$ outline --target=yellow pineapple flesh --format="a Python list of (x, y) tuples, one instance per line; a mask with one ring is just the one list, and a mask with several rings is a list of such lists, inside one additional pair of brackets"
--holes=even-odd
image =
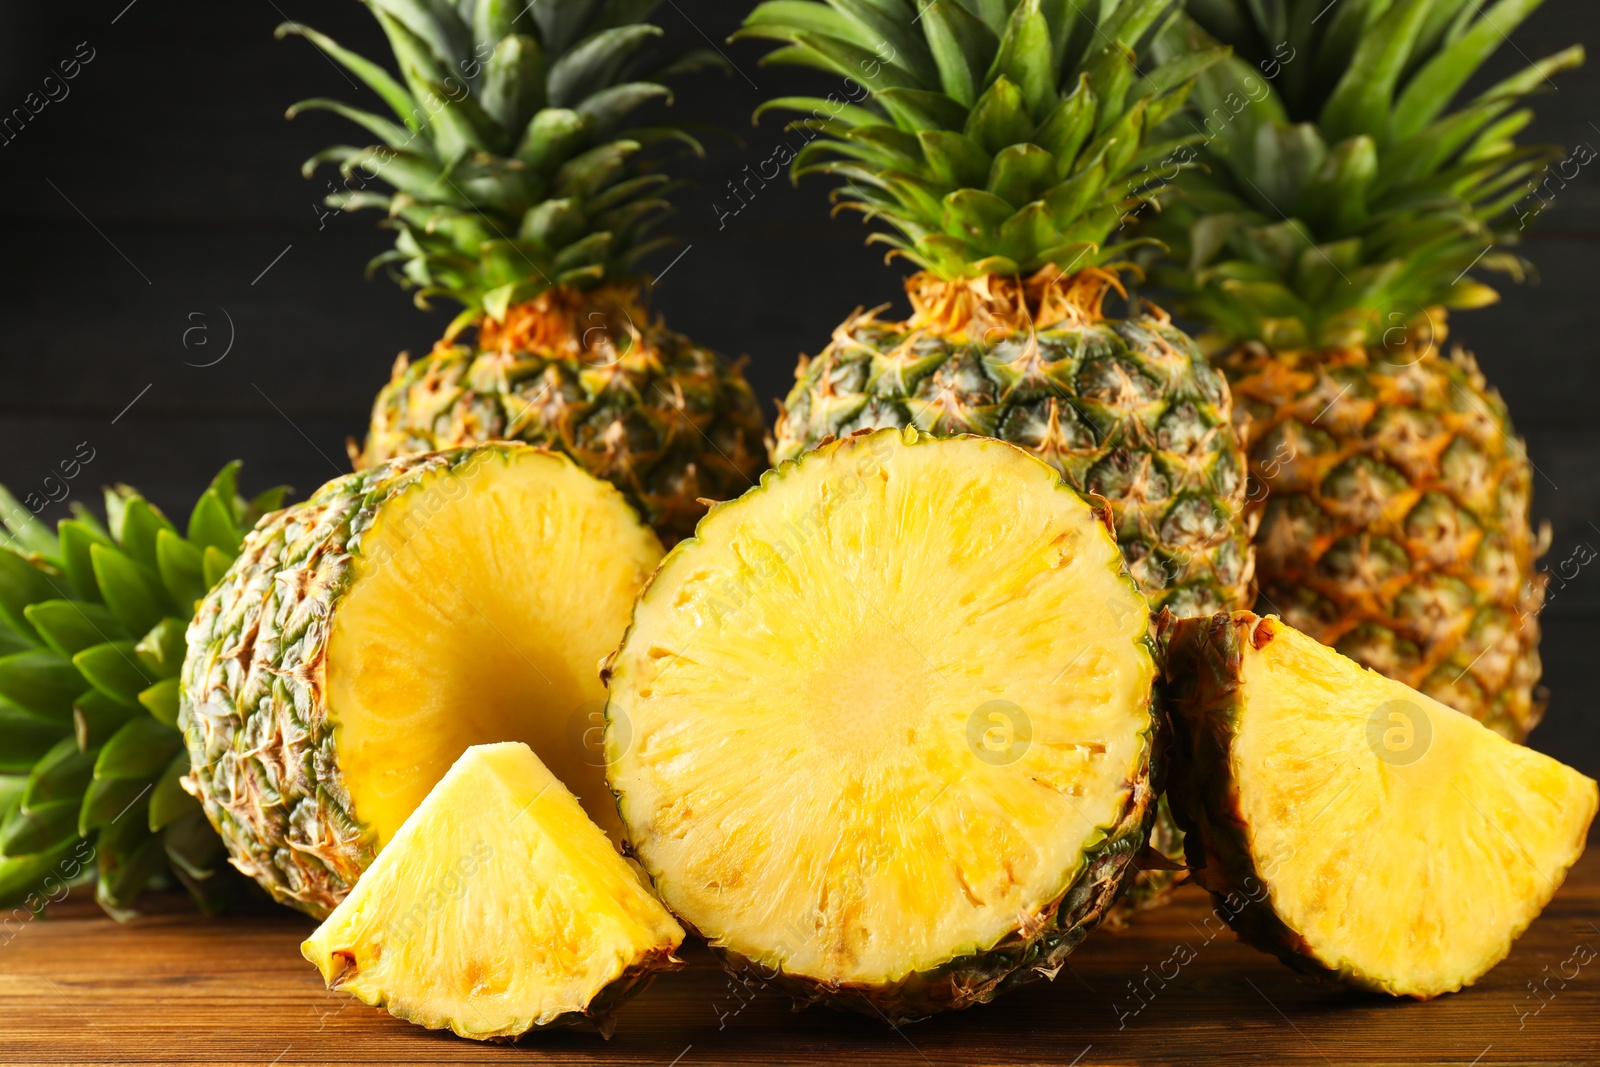
[(1171, 796), (1197, 878), (1207, 889), (1245, 905), (1229, 910), (1242, 937), (1303, 969), (1390, 994), (1425, 998), (1469, 986), (1508, 954), (1512, 943), (1547, 904), (1582, 851), (1600, 798), (1594, 781), (1542, 754), (1516, 744), (1439, 701), (1357, 664), (1278, 620), (1244, 613), (1172, 622), (1168, 643), (1176, 745)]
[(512, 742), (470, 747), (407, 820), (350, 894), (302, 946), (304, 956), (318, 967), (329, 986), (419, 1025), (477, 1039), (513, 1038), (531, 1029), (588, 1022), (609, 1034), (612, 1012), (621, 1000), (643, 988), (656, 972), (678, 966), (673, 954), (685, 934), (565, 788), (524, 744)]
[(991, 438), (933, 438), (913, 430), (872, 431), (823, 446), (765, 475), (760, 488), (716, 509), (665, 560), (636, 608), (632, 628), (611, 664), (607, 768), (632, 843), (668, 904), (731, 961), (778, 977), (800, 996), (897, 1020), (982, 1002), (1013, 985), (1053, 971), (1110, 906), (1146, 836), (1153, 803), (1148, 777), (1153, 671), (1146, 606), (1100, 513), (1038, 458)]

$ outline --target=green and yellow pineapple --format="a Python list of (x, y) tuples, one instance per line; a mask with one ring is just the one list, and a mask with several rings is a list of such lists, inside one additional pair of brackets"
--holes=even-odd
[(406, 456), (333, 480), (304, 502), (269, 515), (246, 536), (238, 558), (205, 597), (189, 629), (181, 682), (180, 720), (193, 768), (185, 784), (200, 800), (237, 866), (283, 903), (321, 917), (336, 907), (460, 755), (473, 745), (518, 741), (528, 745), (616, 842), (622, 831), (599, 749), (605, 693), (597, 667), (622, 637), (635, 596), (662, 557), (662, 545), (615, 486), (589, 475), (563, 454), (514, 442)]
[(738, 367), (650, 318), (647, 279), (635, 267), (642, 256), (668, 242), (648, 237), (667, 209), (671, 181), (657, 170), (664, 150), (701, 148), (679, 125), (628, 125), (639, 107), (671, 95), (662, 82), (707, 62), (696, 53), (651, 70), (647, 50), (661, 30), (640, 21), (656, 4), (618, 0), (543, 0), (533, 3), (367, 0), (393, 48), (400, 79), (307, 27), (288, 23), (278, 32), (300, 34), (367, 84), (394, 114), (392, 119), (325, 99), (303, 101), (289, 113), (325, 108), (352, 119), (379, 140), (374, 146), (330, 148), (306, 162), (308, 175), (323, 163), (338, 163), (345, 187), (326, 199), (335, 209), (380, 208), (397, 234), (395, 248), (375, 262), (393, 264), (420, 304), (439, 296), (464, 306), (432, 353), (412, 363), (403, 356), (375, 402), (365, 448), (350, 447), (358, 469), (400, 455), (494, 440), (518, 440), (564, 451), (592, 473), (614, 482), (669, 541), (691, 532), (706, 499), (723, 499), (747, 489), (765, 464), (760, 410)]
[(230, 891), (225, 852), (198, 805), (178, 784), (190, 766), (176, 722), (185, 626), (210, 584), (224, 574), (251, 524), (282, 503), (282, 487), (246, 502), (236, 494), (237, 463), (223, 469), (198, 501), (183, 532), (127, 485), (106, 490), (104, 522), (81, 506), (53, 532), (6, 492), (0, 490), (0, 761), (0, 906), (39, 907), (74, 884), (96, 881), (98, 901), (111, 915), (123, 918), (145, 888), (179, 882), (209, 911)]
[(1545, 577), (1533, 567), (1547, 537), (1530, 526), (1531, 467), (1502, 401), (1465, 353), (1444, 354), (1446, 309), (1480, 307), (1496, 298), (1471, 272), (1488, 269), (1520, 276), (1527, 265), (1503, 249), (1518, 237), (1530, 181), (1559, 153), (1512, 140), (1532, 116), (1521, 101), (1584, 56), (1577, 46), (1542, 60), (1451, 107), (1467, 80), (1539, 0), (1506, 0), (1485, 11), (1469, 0), (1402, 0), (1393, 4), (1195, 0), (1187, 6), (1194, 23), (1163, 36), (1155, 51), (1178, 56), (1223, 42), (1235, 55), (1201, 74), (1185, 114), (1170, 128), (1204, 136), (1197, 166), (1176, 176), (1183, 195), (1145, 218), (1174, 254), (1157, 276), (1210, 331), (1202, 339), (1228, 375), (1265, 510), (1256, 538), (1259, 610), (1273, 613), (1363, 663), (1520, 740), (1543, 712), (1537, 644)]
[(835, 196), (891, 229), (873, 236), (922, 269), (906, 283), (913, 317), (889, 322), (876, 310), (851, 314), (819, 356), (803, 360), (777, 426), (775, 462), (855, 429), (908, 426), (942, 434), (967, 432), (999, 437), (1049, 461), (1074, 486), (1107, 498), (1133, 575), (1153, 603), (1187, 615), (1247, 604), (1252, 565), (1244, 519), (1246, 460), (1233, 433), (1228, 388), (1188, 337), (1152, 306), (1118, 320), (1101, 310), (1131, 250), (1123, 218), (1148, 176), (1143, 169), (1174, 150), (1151, 133), (1183, 105), (1192, 77), (1220, 56), (1214, 49), (1156, 65), (1138, 47), (1172, 10), (1164, 0), (1132, 0), (1083, 7), (1065, 0), (914, 5), (907, 0), (873, 0), (847, 5), (775, 0), (753, 10), (740, 34), (784, 41), (767, 61), (819, 67), (864, 85), (864, 101), (787, 96), (764, 105), (804, 114), (796, 125), (815, 134), (793, 161), (793, 174), (825, 173), (845, 180)]

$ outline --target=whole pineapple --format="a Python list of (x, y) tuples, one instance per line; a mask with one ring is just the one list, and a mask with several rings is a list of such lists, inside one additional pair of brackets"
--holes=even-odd
[(1256, 536), (1260, 610), (1274, 613), (1355, 659), (1521, 740), (1540, 718), (1538, 623), (1545, 578), (1533, 567), (1548, 538), (1530, 526), (1531, 467), (1502, 401), (1465, 353), (1444, 354), (1446, 308), (1477, 308), (1496, 296), (1468, 273), (1481, 267), (1520, 276), (1526, 265), (1501, 248), (1518, 237), (1520, 197), (1556, 150), (1517, 147), (1512, 138), (1532, 116), (1519, 102), (1584, 55), (1577, 46), (1541, 61), (1448, 110), (1464, 83), (1538, 1), (1500, 4), (1487, 14), (1469, 0), (1402, 0), (1393, 5), (1286, 0), (1260, 5), (1224, 0), (1194, 0), (1187, 9), (1195, 24), (1162, 37), (1156, 52), (1179, 54), (1225, 42), (1235, 55), (1203, 73), (1176, 129), (1203, 134), (1202, 166), (1177, 176), (1182, 193), (1151, 226), (1174, 252), (1158, 278), (1183, 293), (1183, 306), (1210, 327), (1205, 339), (1229, 377), (1266, 511)]
[(357, 469), (400, 455), (493, 440), (519, 440), (560, 450), (617, 486), (670, 541), (691, 531), (704, 503), (742, 493), (765, 465), (760, 410), (738, 367), (649, 317), (648, 284), (634, 264), (666, 241), (646, 239), (668, 207), (669, 178), (655, 170), (664, 149), (701, 146), (679, 126), (627, 126), (638, 106), (671, 95), (661, 81), (707, 63), (698, 53), (649, 71), (646, 52), (661, 29), (639, 21), (657, 5), (626, 0), (548, 0), (526, 5), (477, 0), (413, 2), (366, 0), (390, 41), (401, 79), (306, 27), (287, 23), (278, 32), (300, 34), (365, 82), (395, 114), (393, 119), (327, 100), (304, 100), (289, 112), (328, 108), (357, 122), (380, 140), (374, 147), (332, 147), (306, 162), (308, 175), (324, 162), (338, 163), (345, 187), (326, 198), (332, 209), (382, 208), (397, 234), (395, 249), (374, 262), (398, 263), (401, 283), (415, 288), (418, 304), (442, 295), (465, 307), (427, 357), (411, 363), (402, 355), (375, 402), (365, 448), (350, 447)]
[(789, 96), (765, 105), (804, 113), (797, 125), (815, 137), (793, 159), (794, 176), (818, 171), (845, 179), (835, 197), (893, 228), (872, 236), (923, 269), (906, 282), (913, 317), (889, 322), (876, 310), (851, 314), (818, 357), (803, 360), (777, 426), (773, 462), (786, 460), (824, 440), (866, 428), (913, 426), (936, 434), (979, 433), (1015, 443), (1051, 463), (1074, 487), (1106, 497), (1131, 572), (1154, 605), (1181, 614), (1206, 613), (1246, 603), (1253, 569), (1244, 519), (1245, 461), (1233, 431), (1227, 387), (1188, 337), (1152, 306), (1118, 320), (1102, 310), (1108, 292), (1121, 293), (1129, 245), (1121, 223), (1152, 163), (1171, 151), (1150, 133), (1183, 105), (1192, 76), (1221, 55), (1217, 49), (1156, 66), (1135, 51), (1171, 7), (1160, 0), (1103, 3), (1086, 9), (1066, 0), (916, 5), (900, 0), (844, 5), (778, 0), (755, 8), (740, 33), (786, 42), (767, 61), (822, 67), (866, 87), (864, 102)]
[(247, 502), (236, 495), (237, 463), (222, 471), (198, 501), (183, 532), (126, 485), (105, 491), (105, 522), (80, 506), (53, 531), (0, 488), (0, 839), (0, 907), (23, 906), (34, 912), (72, 885), (95, 881), (98, 902), (114, 917), (124, 918), (141, 891), (177, 880), (208, 911), (244, 884), (226, 874), (225, 851), (198, 804), (178, 784), (190, 765), (176, 721), (185, 629), (198, 600), (226, 570), (255, 519), (279, 506), (285, 490), (278, 488)]

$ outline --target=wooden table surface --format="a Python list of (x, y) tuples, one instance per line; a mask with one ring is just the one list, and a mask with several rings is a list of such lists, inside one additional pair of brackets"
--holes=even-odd
[(1038, 983), (989, 1005), (893, 1030), (879, 1021), (814, 1008), (796, 1014), (776, 990), (734, 986), (703, 947), (687, 950), (687, 970), (665, 976), (621, 1011), (612, 1040), (573, 1030), (530, 1035), (515, 1045), (482, 1045), (417, 1028), (324, 988), (297, 948), (314, 924), (286, 910), (206, 921), (178, 910), (118, 925), (100, 916), (91, 902), (69, 901), (52, 915), (0, 933), (0, 1064), (198, 1064), (601, 1063), (679, 1065), (738, 1063), (1007, 1064), (1319, 1064), (1600, 1065), (1600, 850), (1591, 850), (1505, 962), (1469, 991), (1419, 1003), (1320, 987), (1220, 932), (1204, 893), (1185, 887), (1172, 906), (1145, 916), (1125, 930), (1092, 935), (1054, 983)]

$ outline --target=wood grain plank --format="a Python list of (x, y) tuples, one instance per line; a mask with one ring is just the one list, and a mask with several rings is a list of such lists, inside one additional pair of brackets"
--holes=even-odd
[(513, 1046), (480, 1045), (416, 1028), (323, 987), (296, 947), (313, 924), (285, 910), (205, 922), (177, 910), (119, 926), (99, 916), (89, 901), (70, 901), (52, 916), (20, 926), (0, 950), (0, 1064), (200, 1064), (231, 1065), (471, 1063), (588, 1064), (868, 1063), (914, 1067), (951, 1064), (1203, 1065), (1254, 1062), (1284, 1065), (1512, 1064), (1521, 1067), (1566, 1067), (1600, 1062), (1600, 958), (1579, 967), (1576, 961), (1600, 948), (1600, 854), (1590, 854), (1503, 964), (1470, 990), (1421, 1004), (1321, 987), (1221, 933), (1204, 893), (1185, 888), (1173, 905), (1116, 932), (1092, 936), (1054, 983), (1040, 983), (987, 1006), (893, 1030), (876, 1020), (813, 1009), (791, 1014), (786, 998), (767, 988), (736, 986), (702, 947), (689, 949), (687, 970), (666, 976), (623, 1010), (613, 1040), (575, 1031), (535, 1034)]

